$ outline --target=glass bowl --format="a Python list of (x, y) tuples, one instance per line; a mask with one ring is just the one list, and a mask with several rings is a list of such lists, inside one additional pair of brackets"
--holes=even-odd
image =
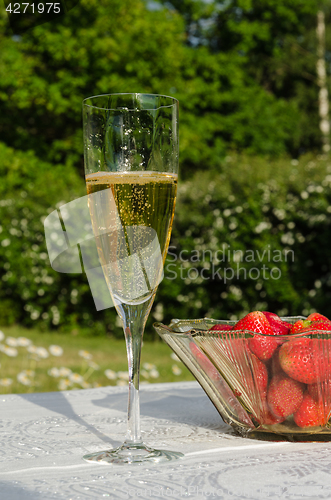
[[(230, 425), (242, 436), (266, 439), (285, 438), (291, 441), (331, 440), (331, 331), (312, 331), (290, 335), (264, 335), (244, 330), (236, 331), (210, 330), (215, 324), (234, 325), (235, 321), (222, 321), (205, 318), (193, 320), (172, 320), (169, 326), (156, 322), (153, 327), (191, 372), (204, 390), (226, 423)], [(292, 357), (303, 356), (309, 352), (313, 375), (289, 375), (284, 372), (279, 360), (279, 351), (284, 353), (284, 349), (292, 353)], [(274, 343), (272, 357), (260, 361), (250, 349), (253, 343)], [(292, 323), (305, 318), (301, 316), (281, 318), (285, 321)], [(285, 343), (289, 345), (281, 351)]]

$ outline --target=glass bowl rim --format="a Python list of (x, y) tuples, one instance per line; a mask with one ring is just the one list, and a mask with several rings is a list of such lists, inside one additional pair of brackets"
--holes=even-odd
[[(251, 338), (256, 336), (279, 339), (298, 339), (303, 338), (323, 340), (325, 337), (331, 340), (331, 325), (329, 330), (317, 330), (312, 328), (311, 330), (303, 332), (297, 331), (299, 333), (282, 335), (269, 335), (244, 329), (238, 330), (213, 330), (196, 327), (192, 327), (185, 331), (178, 331), (174, 330), (175, 326), (181, 323), (207, 322), (209, 321), (213, 323), (211, 326), (218, 324), (222, 324), (227, 325), (236, 324), (237, 320), (217, 320), (212, 318), (204, 317), (205, 318), (187, 319), (179, 319), (175, 318), (171, 320), (170, 324), (166, 325), (161, 322), (152, 323), (154, 328), (160, 328), (166, 330), (169, 335), (179, 336), (180, 335), (193, 335), (201, 332), (216, 336), (220, 336), (222, 334), (226, 335), (227, 333), (236, 332), (247, 335)], [(285, 317), (279, 317), (284, 321), (291, 322), (293, 323), (301, 319), (305, 320), (307, 318), (303, 316), (287, 316)]]

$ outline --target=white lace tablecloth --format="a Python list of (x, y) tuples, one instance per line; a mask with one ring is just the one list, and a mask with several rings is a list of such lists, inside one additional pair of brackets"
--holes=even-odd
[(127, 387), (112, 387), (66, 392), (0, 396), (0, 452), (1, 456), (0, 479), (0, 500), (51, 500), (126, 499), (137, 498), (157, 500), (167, 498), (203, 500), (210, 499), (250, 499), (254, 500), (285, 499), (331, 499), (331, 443), (296, 443), (259, 441), (236, 436), (230, 427), (224, 423), (212, 404), (196, 382), (176, 383), (143, 385), (141, 389), (141, 422), (144, 441), (153, 446), (185, 453), (185, 459), (164, 464), (143, 466), (119, 466), (87, 463), (81, 459), (84, 454), (113, 447), (122, 443), (126, 430)]

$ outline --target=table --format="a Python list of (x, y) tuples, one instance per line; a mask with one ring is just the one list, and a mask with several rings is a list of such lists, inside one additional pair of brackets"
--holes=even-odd
[(0, 396), (0, 444), (1, 456), (0, 479), (0, 500), (51, 500), (126, 499), (137, 498), (157, 500), (167, 498), (203, 500), (210, 499), (309, 499), (331, 498), (331, 443), (297, 443), (260, 441), (236, 436), (230, 427), (224, 422), (197, 382), (141, 385), (141, 422), (144, 441), (152, 446), (185, 452), (185, 459), (164, 464), (143, 466), (118, 466), (90, 463), (81, 460), (84, 454), (122, 444), (126, 430), (127, 387), (107, 387), (75, 391)]

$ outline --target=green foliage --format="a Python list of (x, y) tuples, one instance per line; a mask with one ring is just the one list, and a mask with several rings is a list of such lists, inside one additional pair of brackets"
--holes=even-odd
[[(0, 294), (0, 321), (2, 325), (16, 323), (31, 326), (37, 323), (43, 328), (59, 328), (71, 331), (79, 323), (83, 326), (93, 328), (95, 334), (104, 333), (107, 328), (104, 314), (97, 314), (85, 275), (68, 275), (55, 272), (50, 266), (45, 243), (43, 221), (47, 215), (61, 205), (86, 194), (85, 183), (78, 176), (73, 167), (51, 164), (41, 161), (31, 152), (15, 152), (0, 142), (0, 171), (2, 181), (0, 187), (1, 238), (0, 253), (0, 277), (1, 281)], [(112, 314), (114, 319), (116, 313), (106, 312)]]
[(188, 65), (185, 71), (185, 89), (178, 89), (178, 96), (180, 102), (181, 138), (181, 170), (183, 178), (188, 178), (194, 170), (205, 168), (214, 168), (219, 169), (228, 149), (245, 150), (253, 154), (278, 155), (286, 151), (286, 142), (290, 139), (299, 116), (296, 106), (276, 98), (256, 83), (244, 70), (242, 56), (238, 54), (227, 55), (222, 53), (212, 54), (204, 47), (188, 50)]
[[(213, 94), (216, 82), (209, 87), (208, 97), (213, 97), (213, 109), (222, 116), (227, 134), (222, 133), (222, 138), (227, 146), (260, 154), (277, 154), (286, 150), (294, 157), (311, 150), (320, 150), (321, 144), (318, 117), (318, 88), (316, 78), (317, 49), (316, 32), (316, 15), (318, 7), (323, 8), (326, 14), (326, 26), (330, 24), (330, 8), (326, 2), (320, 2), (320, 6), (315, 0), (248, 0), (230, 0), (226, 2), (219, 0), (207, 3), (195, 0), (172, 0), (172, 4), (182, 15), (185, 20), (188, 39), (196, 55), (201, 45), (208, 54), (210, 62), (222, 57), (222, 71), (228, 76), (231, 83), (228, 88), (220, 87), (218, 96)], [(228, 94), (228, 107), (219, 105), (217, 99), (225, 90)], [(328, 62), (331, 40), (328, 28), (326, 44)], [(200, 64), (192, 63), (193, 70)], [(214, 139), (220, 134), (217, 128)], [(326, 71), (330, 74), (329, 64)]]
[(228, 150), (234, 149), (252, 154), (277, 155), (288, 152), (295, 156), (308, 149), (318, 149), (320, 145), (317, 105), (318, 88), (315, 81), (316, 49), (315, 33), (316, 7), (314, 0), (273, 1), (263, 0), (256, 2), (233, 0), (227, 3), (216, 1), (209, 3), (193, 0), (173, 1), (175, 9), (162, 8), (150, 10), (144, 0), (82, 1), (60, 20), (40, 25), (19, 36), (12, 36), (4, 9), (0, 5), (0, 135), (3, 142), (16, 149), (34, 151), (37, 156), (45, 161), (73, 165), (82, 173), (81, 101), (86, 96), (115, 92), (149, 92), (173, 95), (180, 99), (181, 147), (181, 174), (184, 179), (200, 168), (219, 167)]
[(183, 56), (182, 43), (183, 36), (180, 16), (165, 11), (149, 12), (142, 1), (132, 2), (128, 0), (96, 1), (82, 0), (77, 7), (71, 10), (61, 21), (44, 24), (24, 33), (21, 37), (12, 37), (5, 17), (0, 18), (0, 65), (1, 69), (0, 98), (1, 113), (0, 124), (0, 135), (3, 142), (15, 148), (23, 150), (33, 149), (38, 157), (54, 163), (74, 164), (82, 170), (82, 158), (83, 148), (81, 126), (81, 105), (83, 98), (104, 93), (119, 92), (146, 92), (172, 94), (174, 81), (178, 77)]

